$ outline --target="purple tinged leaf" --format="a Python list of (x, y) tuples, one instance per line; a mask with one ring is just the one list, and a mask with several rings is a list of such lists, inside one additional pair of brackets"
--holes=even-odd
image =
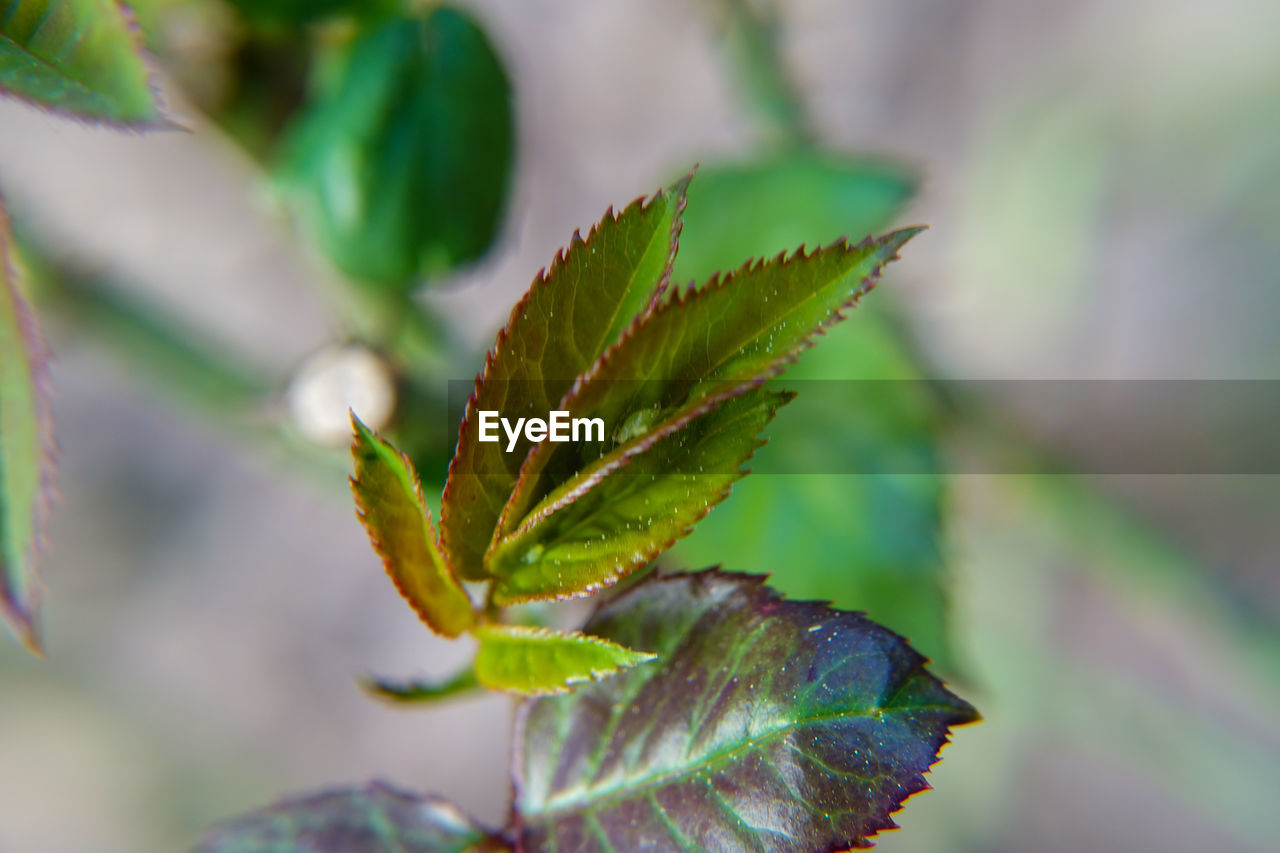
[(450, 571), (440, 551), (437, 535), (425, 504), (417, 474), (407, 457), (366, 427), (353, 413), (351, 417), (354, 433), (352, 452), (355, 462), (355, 473), (350, 480), (358, 515), (368, 534), (375, 551), (382, 557), (386, 571), (401, 594), (428, 627), (446, 637), (455, 637), (472, 626), (474, 619), (472, 604), (466, 592)]
[(757, 437), (792, 395), (757, 388), (724, 404), (708, 401), (686, 421), (675, 422), (669, 431), (648, 431), (593, 463), (548, 495), (514, 532), (501, 540), (489, 555), (489, 571), (494, 575), (493, 602), (503, 606), (529, 600), (587, 595), (609, 585), (651, 561), (728, 496), (731, 485), (744, 475), (743, 465), (765, 441)]
[(478, 442), (478, 410), (499, 410), (507, 418), (546, 417), (572, 385), (667, 286), (677, 244), (688, 178), (646, 200), (636, 200), (618, 215), (610, 210), (583, 240), (576, 232), (571, 242), (536, 279), (515, 308), (488, 355), (463, 418), (442, 501), (441, 530), (444, 549), (457, 575), (471, 581), (485, 578), (483, 558), (528, 449), (527, 441), (509, 454), (499, 444)]
[(487, 625), (474, 629), (479, 645), (475, 661), (475, 676), (479, 683), (491, 689), (531, 695), (563, 693), (573, 685), (612, 675), (620, 670), (652, 660), (654, 655), (633, 650), (601, 638), (578, 632), (563, 633), (543, 628), (522, 626)]
[(0, 91), (60, 113), (89, 121), (135, 127), (171, 127), (162, 112), (132, 10), (116, 0), (13, 0), (0, 13)]
[(953, 727), (979, 719), (975, 710), (924, 669), (925, 661), (902, 638), (855, 613), (834, 610), (822, 603), (784, 601), (759, 578), (712, 571), (649, 578), (603, 606), (585, 629), (617, 642), (656, 653), (660, 659), (564, 696), (527, 701), (519, 713), (514, 761), (516, 832), (523, 850), (831, 851), (870, 846), (871, 836), (894, 825), (891, 817), (907, 797), (928, 787), (924, 778)]
[(20, 282), (22, 268), (4, 206), (0, 197), (0, 613), (27, 647), (38, 654), (41, 648), (37, 620), (42, 589), (33, 565), (51, 504), (55, 448), (48, 390), (47, 350)]
[[(639, 318), (576, 383), (556, 407), (574, 417), (602, 418), (610, 430), (644, 415), (652, 430), (668, 430), (673, 422), (688, 421), (689, 413), (709, 402), (731, 398), (782, 372), (823, 330), (837, 322), (877, 283), (882, 266), (896, 258), (898, 249), (923, 229), (910, 227), (850, 246), (842, 241), (806, 254), (803, 249), (765, 261), (752, 261), (698, 289), (688, 288)], [(532, 506), (579, 468), (574, 445), (542, 441), (528, 455), (499, 521), (495, 539), (515, 530)]]
[(453, 804), (436, 797), (423, 797), (399, 791), (379, 782), (362, 787), (331, 791), (288, 800), (216, 826), (206, 834), (195, 853), (367, 853), (494, 853), (511, 850), (510, 846), (463, 815)]

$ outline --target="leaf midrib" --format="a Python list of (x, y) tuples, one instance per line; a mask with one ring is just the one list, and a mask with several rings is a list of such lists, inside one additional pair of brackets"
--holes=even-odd
[[(791, 721), (785, 725), (770, 729), (759, 735), (731, 748), (722, 750), (695, 764), (665, 773), (628, 787), (618, 786), (603, 789), (600, 796), (588, 800), (578, 797), (537, 812), (522, 811), (523, 814), (536, 816), (540, 821), (550, 819), (557, 815), (577, 811), (588, 812), (674, 782), (712, 770), (789, 732), (810, 726), (854, 717), (869, 718), (877, 714), (882, 717), (902, 713), (877, 706), (862, 713), (852, 710), (845, 710), (831, 714), (819, 714)], [(911, 706), (910, 712), (952, 710), (945, 705), (928, 704)]]

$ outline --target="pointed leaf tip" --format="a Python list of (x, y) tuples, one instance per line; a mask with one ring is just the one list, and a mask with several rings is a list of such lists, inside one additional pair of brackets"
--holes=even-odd
[(668, 277), (676, 249), (684, 185), (679, 185), (635, 201), (614, 216), (606, 216), (591, 229), (585, 240), (575, 238), (559, 252), (513, 309), (485, 361), (460, 426), (456, 453), (450, 465), (441, 511), (441, 532), (445, 552), (458, 575), (469, 580), (485, 580), (484, 557), (498, 521), (498, 510), (506, 503), (529, 446), (523, 439), (510, 454), (497, 443), (479, 442), (478, 411), (497, 410), (506, 418), (547, 417), (577, 379), (647, 307)]
[(439, 548), (438, 539), (423, 497), (416, 472), (407, 457), (372, 431), (352, 412), (353, 437), (352, 454), (356, 465), (351, 484), (359, 518), (366, 530), (374, 550), (382, 557), (386, 571), (401, 594), (429, 628), (447, 637), (457, 636), (473, 624), (474, 614), (469, 596), (449, 570)]
[(87, 121), (139, 128), (156, 128), (171, 124), (163, 114), (150, 66), (133, 13), (125, 4), (114, 0), (14, 0), (0, 19), (0, 91), (53, 111)]
[(924, 669), (924, 660), (900, 637), (860, 616), (811, 602), (781, 600), (760, 578), (713, 571), (651, 577), (602, 607), (586, 629), (618, 643), (656, 650), (660, 660), (566, 694), (527, 701), (520, 710), (516, 759), (516, 830), (523, 850), (543, 849), (550, 842), (585, 853), (644, 849), (658, 839), (673, 839), (672, 849), (704, 850), (759, 849), (761, 840), (785, 839), (785, 850), (835, 850), (869, 846), (871, 836), (894, 825), (891, 817), (909, 796), (926, 788), (925, 777), (953, 727), (976, 720), (976, 712)]

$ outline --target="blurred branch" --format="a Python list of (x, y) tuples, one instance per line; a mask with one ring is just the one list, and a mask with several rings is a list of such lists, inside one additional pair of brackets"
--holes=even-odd
[(744, 96), (769, 135), (770, 141), (780, 147), (800, 147), (810, 143), (812, 138), (799, 89), (786, 68), (780, 50), (777, 6), (758, 0), (709, 0), (709, 6), (722, 23), (729, 55), (737, 81)]

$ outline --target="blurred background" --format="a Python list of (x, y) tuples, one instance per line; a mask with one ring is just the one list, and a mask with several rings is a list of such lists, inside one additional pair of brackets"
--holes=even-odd
[[(687, 281), (758, 255), (912, 222), (929, 223), (871, 299), (796, 368), (794, 379), (1257, 380), (1261, 390), (1280, 373), (1280, 6), (1268, 0), (1017, 3), (1012, 0), (457, 2), (455, 15), (423, 5), (411, 24), (347, 18), (345, 5), (147, 0), (137, 10), (180, 131), (137, 133), (94, 128), (0, 99), (0, 182), (21, 235), (38, 308), (53, 348), (61, 495), (43, 564), (45, 661), (0, 642), (0, 852), (141, 853), (182, 849), (209, 823), (291, 792), (377, 777), (448, 796), (484, 821), (504, 819), (511, 702), (487, 695), (405, 710), (370, 699), (356, 684), (366, 674), (445, 677), (470, 651), (430, 635), (393, 591), (352, 514), (342, 439), (349, 402), (406, 444), (436, 500), (453, 439), (443, 407), (448, 381), (471, 378), (510, 306), (574, 230), (699, 166), (677, 273)], [(986, 719), (956, 732), (931, 780), (878, 843), (884, 851), (1268, 851), (1280, 837), (1280, 487), (1273, 462), (1255, 474), (1080, 474), (1046, 448), (1034, 413), (926, 382), (884, 401), (852, 382), (805, 395), (779, 417), (766, 453), (912, 459), (911, 474), (775, 474), (748, 479), (666, 562), (770, 573), (787, 592), (862, 610), (909, 636)], [(1026, 474), (991, 474), (957, 461), (995, 451), (1015, 457)]]

